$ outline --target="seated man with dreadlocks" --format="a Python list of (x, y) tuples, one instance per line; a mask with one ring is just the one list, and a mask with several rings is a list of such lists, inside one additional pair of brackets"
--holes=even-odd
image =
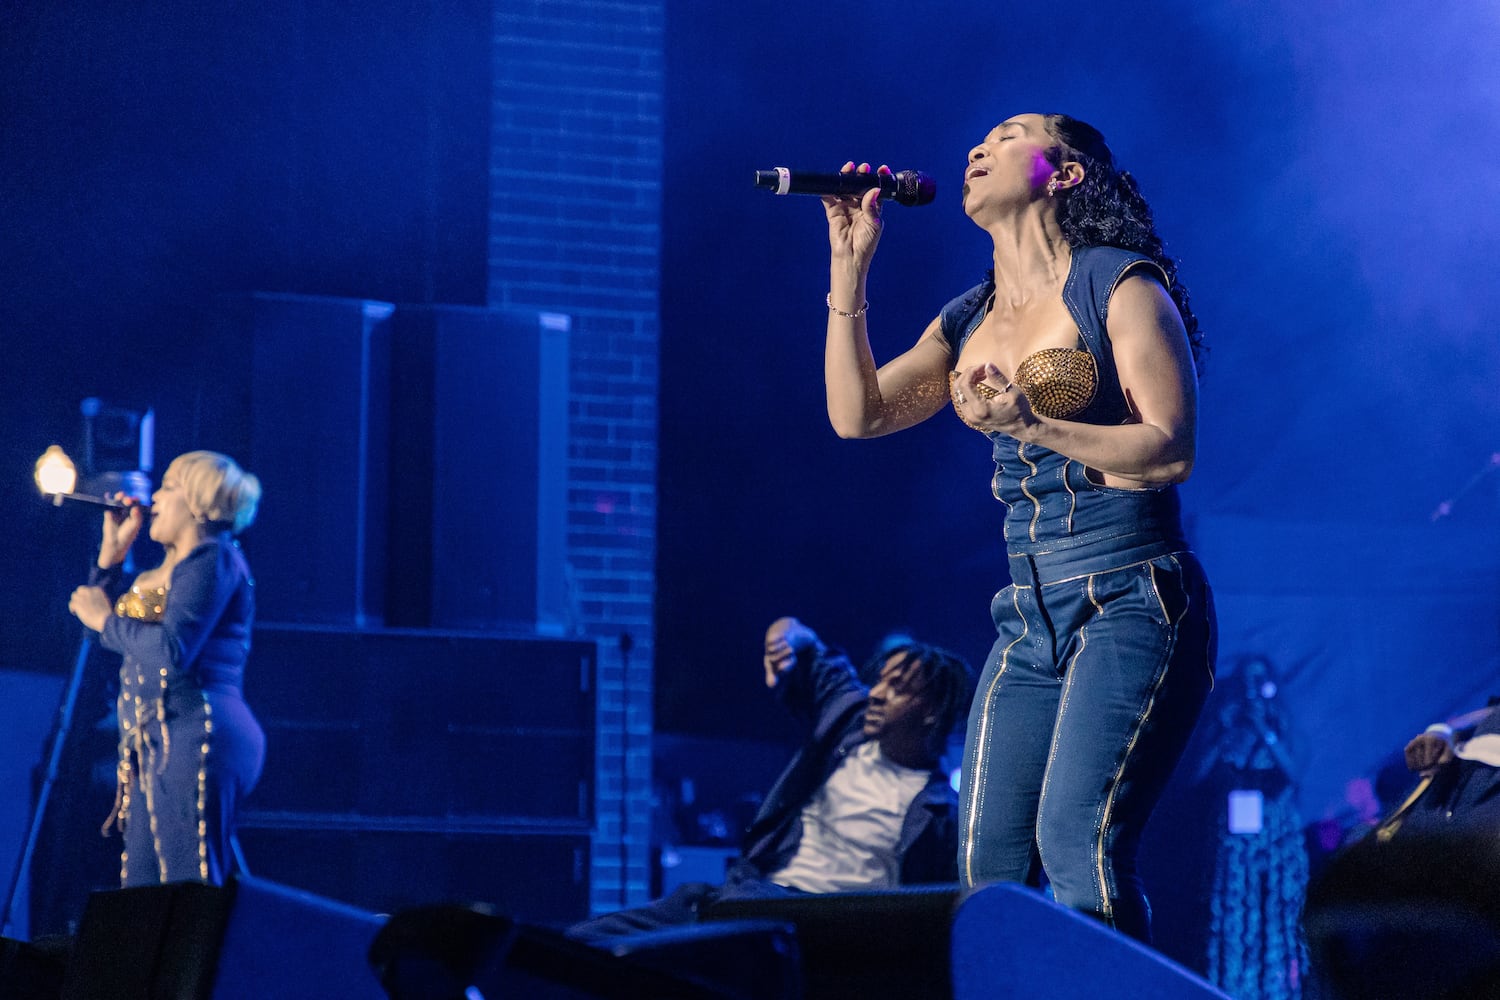
[(789, 616), (773, 622), (766, 634), (763, 661), (766, 683), (806, 725), (807, 740), (775, 783), (748, 830), (742, 857), (733, 863), (722, 886), (691, 882), (646, 907), (608, 914), (573, 926), (569, 936), (589, 941), (695, 922), (701, 909), (720, 899), (880, 889), (957, 880), (957, 803), (948, 778), (938, 764), (949, 734), (969, 703), (973, 679), (970, 665), (949, 652), (912, 641), (898, 645), (870, 664), (867, 688), (844, 653), (825, 645), (808, 626)]

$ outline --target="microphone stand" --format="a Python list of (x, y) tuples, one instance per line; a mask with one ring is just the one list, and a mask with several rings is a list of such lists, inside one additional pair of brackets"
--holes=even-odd
[(45, 768), (31, 815), (26, 839), (11, 875), (0, 919), (0, 934), (11, 936), (13, 908), (21, 877), (30, 866), (37, 844), (52, 788), (58, 775), (62, 758), (70, 732), (78, 698), (90, 653), (94, 643), (91, 631), (84, 627), (71, 675), (58, 709)]
[(629, 719), (628, 715), (630, 655), (633, 649), (633, 636), (626, 630), (620, 634), (618, 641), (622, 667), (621, 676), (621, 789), (619, 810), (620, 830), (620, 902), (622, 907), (628, 906), (628, 830), (629, 760)]
[[(86, 627), (81, 630), (78, 650), (70, 676), (57, 712), (46, 762), (29, 822), (26, 838), (11, 875), (0, 916), (0, 935), (10, 936), (15, 900), (21, 879), (32, 862), (52, 790), (55, 784), (69, 737), (90, 653), (94, 646), (94, 633)], [(68, 492), (48, 495), (54, 506), (61, 506), (64, 500), (113, 509), (126, 509), (128, 505), (110, 496)], [(149, 510), (146, 504), (139, 505)]]

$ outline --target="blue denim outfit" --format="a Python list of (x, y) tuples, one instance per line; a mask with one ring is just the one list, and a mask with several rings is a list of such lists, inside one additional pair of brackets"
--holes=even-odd
[[(101, 647), (122, 655), (118, 709), (120, 733), (116, 814), (124, 829), (121, 876), (123, 887), (191, 880), (222, 884), (231, 866), (233, 834), (240, 805), (258, 780), (265, 755), (264, 733), (242, 696), (243, 670), (248, 657), (254, 609), (254, 582), (241, 548), (227, 533), (216, 533), (197, 545), (171, 571), (171, 585), (154, 614), (142, 618), (117, 614), (107, 618), (100, 637)], [(95, 570), (91, 580), (115, 600), (127, 589), (119, 566)]]
[[(1006, 507), (1004, 534), (1012, 583), (994, 597), (991, 612), (999, 634), (980, 679), (969, 716), (961, 802), (959, 876), (967, 886), (1027, 879), (1034, 844), (1058, 902), (1095, 915), (1136, 938), (1150, 941), (1150, 912), (1135, 863), (1141, 832), (1183, 750), (1213, 682), (1216, 633), (1212, 596), (1202, 569), (1183, 541), (1176, 488), (1118, 489), (1094, 484), (1080, 462), (992, 432), (996, 470), (992, 492)], [(1105, 328), (1109, 298), (1121, 278), (1134, 269), (1164, 280), (1150, 259), (1112, 247), (1075, 249), (1063, 296), (1097, 369), (1097, 389), (1091, 402), (1072, 421), (1118, 425), (1128, 413)], [(944, 307), (941, 326), (955, 358), (982, 318), (994, 285), (986, 281)]]

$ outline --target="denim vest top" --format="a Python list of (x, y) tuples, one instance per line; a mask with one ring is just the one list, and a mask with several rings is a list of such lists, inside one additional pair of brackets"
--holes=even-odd
[[(1091, 481), (1083, 465), (1056, 452), (995, 432), (985, 433), (992, 440), (995, 469), (991, 491), (1006, 507), (1004, 538), (1014, 568), (1017, 556), (1029, 557), (1043, 582), (1090, 567), (1100, 559), (1115, 564), (1126, 554), (1149, 558), (1184, 548), (1179, 499), (1175, 486), (1135, 489), (1110, 488)], [(1110, 297), (1121, 279), (1134, 268), (1167, 283), (1158, 266), (1145, 256), (1118, 248), (1101, 246), (1074, 249), (1062, 297), (1080, 332), (1079, 347), (1092, 355), (1098, 379), (1094, 397), (1084, 410), (1069, 419), (1105, 426), (1122, 423), (1129, 413), (1105, 325)], [(942, 331), (956, 361), (965, 343), (981, 321), (995, 284), (990, 278), (949, 302), (941, 312)]]

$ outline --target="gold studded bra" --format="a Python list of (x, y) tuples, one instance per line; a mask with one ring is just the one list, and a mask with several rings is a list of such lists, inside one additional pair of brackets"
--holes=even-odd
[(1034, 413), (1050, 418), (1065, 419), (1080, 413), (1091, 403), (1097, 390), (1097, 374), (1093, 356), (1087, 351), (1069, 348), (1049, 348), (1032, 353), (1018, 365), (1012, 381), (1025, 393)]
[(134, 586), (118, 598), (115, 605), (115, 615), (150, 622), (160, 621), (164, 614), (167, 592), (165, 587), (143, 590)]

